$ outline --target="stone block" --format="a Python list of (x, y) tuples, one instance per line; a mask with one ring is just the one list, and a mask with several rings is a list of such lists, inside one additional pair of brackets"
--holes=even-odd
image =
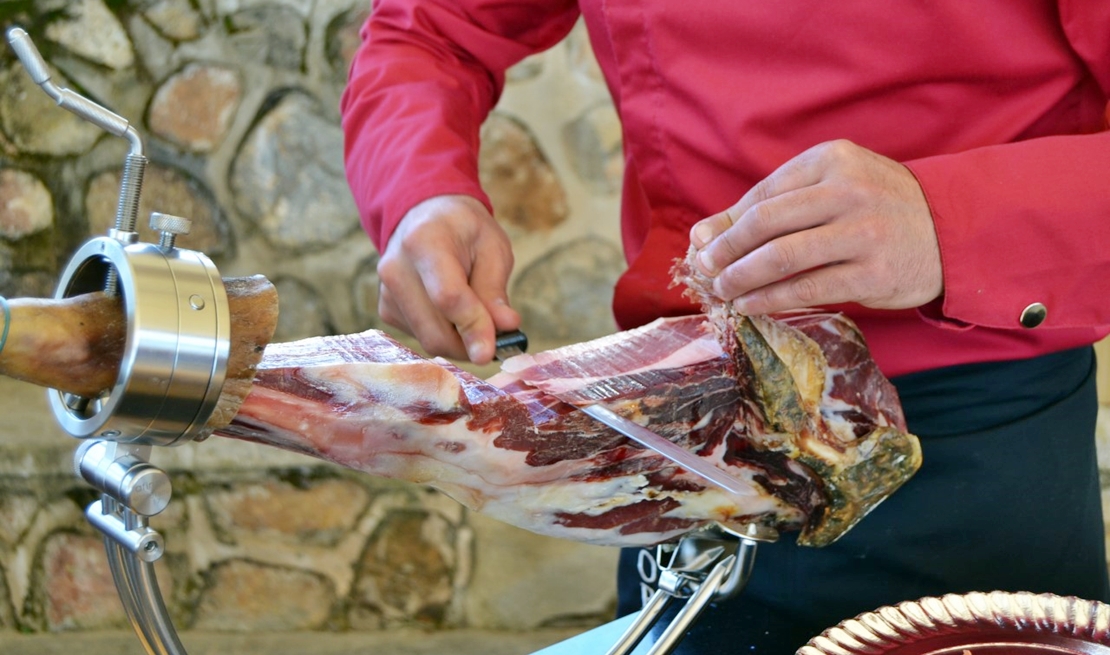
[(198, 12), (193, 8), (188, 0), (154, 0), (143, 5), (142, 14), (159, 32), (167, 38), (177, 41), (187, 41), (199, 37), (202, 21)]
[(39, 502), (29, 494), (16, 493), (0, 496), (0, 545), (12, 547), (16, 545), (30, 527), (39, 509)]
[(325, 115), (318, 103), (306, 93), (290, 93), (274, 100), (273, 106), (258, 120), (233, 161), (230, 182), (237, 209), (257, 225), (269, 242), (278, 247), (295, 251), (327, 248), (358, 229), (358, 216), (343, 171), (343, 137), (339, 126)]
[(604, 102), (591, 107), (563, 127), (562, 135), (573, 169), (587, 187), (596, 193), (612, 194), (619, 193), (624, 174), (623, 134), (619, 118), (611, 103)]
[(465, 598), (466, 623), (469, 627), (487, 629), (529, 630), (544, 626), (580, 624), (593, 625), (612, 619), (616, 600), (616, 566), (619, 549), (588, 545), (536, 535), (480, 515), (471, 515), (470, 522), (475, 534), (473, 577)]
[(353, 280), (351, 303), (354, 309), (354, 315), (360, 330), (380, 328), (381, 324), (378, 314), (378, 306), (380, 295), (380, 281), (376, 271), (378, 257), (376, 253), (365, 259), (359, 264)]
[[(159, 235), (148, 226), (151, 212), (155, 211), (188, 218), (192, 224), (189, 233), (176, 238), (177, 247), (200, 251), (212, 257), (225, 253), (228, 248), (228, 227), (216, 206), (213, 197), (204, 184), (183, 170), (170, 166), (151, 163), (146, 169), (143, 178), (143, 192), (140, 198), (136, 230), (143, 241), (158, 243)], [(105, 234), (115, 223), (119, 195), (121, 170), (112, 170), (100, 173), (91, 179), (85, 199), (90, 234)]]
[(5, 630), (16, 627), (15, 616), (11, 601), (10, 591), (7, 584), (7, 572), (3, 566), (0, 566), (0, 633)]
[(482, 146), (479, 161), (479, 176), (483, 187), (487, 192), (494, 209), (494, 216), (502, 223), (526, 232), (547, 232), (565, 221), (569, 212), (564, 189), (528, 127), (505, 113), (493, 113), (481, 129)]
[(129, 38), (121, 23), (102, 0), (78, 0), (65, 3), (68, 11), (59, 13), (59, 17), (45, 27), (45, 36), (73, 53), (96, 63), (119, 71), (135, 64), (134, 54)]
[(336, 601), (334, 589), (325, 578), (307, 571), (266, 565), (244, 560), (230, 560), (217, 565), (205, 575), (207, 583), (197, 608), (195, 621), (191, 627), (201, 630), (246, 631), (308, 630), (321, 628), (328, 618)]
[[(15, 63), (0, 72), (0, 127), (13, 146), (26, 153), (58, 157), (82, 154), (89, 150), (102, 133), (100, 129), (86, 122), (69, 112), (56, 106), (55, 102), (37, 86), (19, 63)], [(48, 70), (54, 83), (62, 87), (71, 87), (72, 83), (48, 65)]]
[(43, 547), (41, 580), (44, 599), (44, 617), (48, 630), (96, 629), (119, 628), (127, 625), (127, 619), (110, 572), (102, 540), (98, 537), (63, 533), (58, 533), (47, 539)]
[(227, 492), (209, 491), (206, 497), (215, 523), (224, 534), (232, 536), (243, 531), (288, 542), (318, 545), (334, 545), (351, 529), (366, 507), (369, 499), (367, 492), (354, 482), (338, 479), (327, 479), (299, 488), (290, 484), (272, 480), (254, 483), (237, 484)]
[(242, 93), (237, 73), (229, 68), (210, 65), (190, 64), (166, 80), (155, 93), (149, 110), (148, 121), (153, 132), (187, 150), (201, 152), (212, 150), (220, 145), (235, 115)]
[(361, 41), (360, 30), (370, 13), (370, 3), (362, 3), (338, 15), (331, 23), (328, 28), (326, 48), (328, 60), (336, 77), (345, 83), (347, 75)]
[(263, 63), (274, 68), (295, 71), (301, 69), (306, 45), (306, 26), (298, 11), (291, 7), (282, 6), (278, 3), (258, 3), (258, 6), (247, 7), (226, 16), (229, 34), (228, 42), (235, 48), (244, 60)]
[(617, 328), (609, 311), (600, 312), (598, 308), (610, 308), (615, 282), (624, 269), (624, 261), (617, 246), (598, 238), (583, 237), (554, 248), (521, 271), (512, 287), (514, 303), (530, 333), (543, 340), (567, 343), (589, 340), (613, 333)]
[(283, 276), (273, 280), (279, 296), (282, 310), (279, 314), (276, 328), (272, 340), (277, 343), (334, 333), (333, 321), (329, 315), (325, 294), (314, 288), (308, 283), (299, 279)]
[(445, 621), (455, 589), (454, 572), (457, 564), (454, 554), (454, 528), (440, 515), (419, 510), (394, 510), (386, 516), (370, 539), (358, 565), (357, 577), (352, 595), (352, 610), (350, 618), (353, 627), (376, 627), (382, 625), (409, 623), (440, 625)]
[(0, 170), (0, 207), (4, 208), (0, 215), (0, 236), (9, 239), (18, 239), (52, 228), (54, 214), (51, 194), (41, 180), (28, 172), (6, 168)]

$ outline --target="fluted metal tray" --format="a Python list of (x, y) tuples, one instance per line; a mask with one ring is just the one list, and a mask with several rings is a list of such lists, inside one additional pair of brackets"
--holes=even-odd
[(924, 598), (878, 609), (842, 622), (811, 640), (796, 655), (1000, 655), (1005, 653), (1016, 655), (1053, 654), (1110, 655), (1110, 605), (1076, 598), (1043, 594), (996, 592)]

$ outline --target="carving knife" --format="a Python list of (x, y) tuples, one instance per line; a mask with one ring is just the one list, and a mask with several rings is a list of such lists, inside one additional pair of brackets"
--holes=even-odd
[(595, 404), (579, 408), (585, 413), (598, 421), (702, 478), (726, 491), (738, 496), (751, 496), (757, 494), (750, 485), (710, 462), (686, 450), (662, 436), (600, 405)]

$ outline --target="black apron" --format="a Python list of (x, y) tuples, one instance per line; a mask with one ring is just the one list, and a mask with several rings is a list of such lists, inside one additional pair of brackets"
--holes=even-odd
[[(675, 652), (682, 655), (791, 654), (814, 636), (845, 619), (887, 605), (928, 596), (991, 590), (1045, 592), (1110, 602), (1094, 430), (1098, 404), (1093, 349), (1087, 347), (1020, 361), (967, 365), (908, 375), (892, 380), (899, 391), (910, 431), (921, 439), (924, 463), (917, 474), (840, 540), (822, 549), (795, 546), (793, 535), (784, 535), (777, 543), (759, 545), (749, 586), (733, 599), (710, 606)], [(646, 586), (636, 568), (643, 548), (622, 550), (618, 575), (620, 616), (639, 609)], [(678, 604), (673, 602), (665, 619), (673, 616)]]

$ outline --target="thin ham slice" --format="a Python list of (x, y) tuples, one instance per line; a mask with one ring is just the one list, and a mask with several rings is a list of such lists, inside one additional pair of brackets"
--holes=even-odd
[[(906, 432), (895, 392), (874, 366), (855, 327), (841, 315), (809, 313), (775, 319), (746, 317), (732, 345), (705, 315), (666, 319), (590, 342), (510, 359), (499, 374), (485, 381), (441, 359), (425, 359), (379, 331), (270, 345), (265, 352), (253, 387), (235, 419), (220, 434), (290, 449), (373, 474), (434, 486), (476, 511), (541, 534), (606, 545), (643, 545), (661, 542), (709, 524), (800, 531), (800, 543), (822, 546), (835, 540), (911, 475), (921, 462), (917, 440)], [(654, 430), (745, 481), (751, 493), (731, 495), (633, 443), (579, 411), (578, 407), (597, 402)]]

